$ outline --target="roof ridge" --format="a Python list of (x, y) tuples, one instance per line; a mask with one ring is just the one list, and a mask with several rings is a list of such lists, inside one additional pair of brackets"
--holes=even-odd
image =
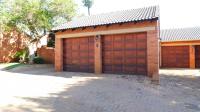
[[(150, 8), (158, 8), (160, 6), (156, 5), (152, 5), (154, 6), (148, 6), (136, 8), (132, 8), (128, 9), (119, 10), (108, 12), (96, 14), (88, 16), (82, 16), (85, 17), (98, 16), (99, 15), (113, 13), (117, 13), (127, 11), (137, 10), (141, 9)], [(81, 18), (81, 17), (80, 16), (80, 18)]]
[[(157, 15), (158, 9), (159, 11), (159, 6), (158, 5), (155, 5), (151, 6), (147, 6), (134, 9), (135, 8), (121, 10), (108, 12), (96, 14), (88, 16), (84, 16), (77, 18), (71, 21), (73, 21), (81, 19), (89, 18), (97, 16), (101, 16), (109, 14), (120, 13), (127, 11), (140, 10), (142, 9), (155, 8), (155, 9), (157, 12), (156, 11), (154, 15), (156, 16), (159, 16), (159, 14)], [(67, 23), (69, 22), (64, 22)]]

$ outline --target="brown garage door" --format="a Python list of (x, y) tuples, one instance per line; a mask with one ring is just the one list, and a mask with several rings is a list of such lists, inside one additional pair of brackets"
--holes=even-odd
[(188, 68), (189, 66), (189, 47), (187, 46), (163, 46), (161, 50), (162, 58), (162, 67), (165, 68)]
[(195, 58), (196, 62), (195, 60), (196, 68), (200, 68), (200, 46), (195, 46)]
[(64, 60), (63, 64), (64, 70), (68, 71), (77, 72), (94, 72), (94, 38), (92, 37), (82, 37), (82, 38), (64, 39), (63, 48), (64, 49), (63, 54), (64, 52), (63, 57)]
[(120, 74), (118, 73), (125, 74), (141, 74), (146, 75), (147, 73), (147, 60), (146, 62), (147, 55), (146, 57), (147, 46), (146, 41), (147, 43), (146, 33), (137, 33), (133, 34), (129, 34), (113, 35), (108, 35), (103, 37), (102, 42), (103, 51), (102, 56), (103, 54), (103, 72), (106, 73), (115, 73)]

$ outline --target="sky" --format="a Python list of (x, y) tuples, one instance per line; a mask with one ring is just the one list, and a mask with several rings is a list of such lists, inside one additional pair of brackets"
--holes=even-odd
[[(161, 29), (177, 28), (188, 27), (196, 27), (200, 26), (200, 0), (94, 0), (94, 3), (91, 9), (91, 13), (92, 15), (110, 12), (124, 10), (128, 9), (132, 9), (144, 7), (149, 6), (159, 5), (160, 9), (160, 25)], [(79, 8), (78, 13), (87, 15), (87, 8), (83, 7), (82, 2), (82, 0), (75, 0), (78, 5), (79, 3)]]

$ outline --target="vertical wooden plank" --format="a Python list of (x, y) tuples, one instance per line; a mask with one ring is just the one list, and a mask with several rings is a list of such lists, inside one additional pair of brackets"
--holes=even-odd
[(114, 57), (114, 35), (110, 35), (112, 48), (111, 54), (112, 54), (111, 58), (112, 62), (112, 73), (114, 70), (114, 64), (115, 60), (114, 62), (115, 55)]
[(123, 66), (122, 70), (124, 70), (121, 72), (126, 73), (126, 71), (125, 64), (126, 66), (125, 61), (125, 50), (126, 52), (125, 45), (126, 35), (124, 35), (123, 39), (122, 37), (123, 41), (123, 51), (122, 49), (123, 57), (123, 63), (122, 61), (123, 65), (121, 66)]
[(189, 64), (190, 68), (193, 69), (195, 68), (195, 46), (191, 45), (189, 47), (189, 61), (190, 59)]
[(94, 40), (95, 44), (94, 45), (94, 51), (95, 49), (94, 53), (96, 54), (94, 54), (95, 60), (94, 59), (95, 65), (95, 73), (97, 74), (101, 74), (102, 72), (102, 48), (101, 37), (102, 36), (99, 35), (95, 36)]

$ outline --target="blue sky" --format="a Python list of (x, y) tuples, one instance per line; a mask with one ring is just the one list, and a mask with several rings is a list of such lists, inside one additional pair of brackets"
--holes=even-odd
[[(91, 9), (91, 14), (93, 15), (103, 13), (116, 11), (121, 10), (138, 8), (147, 6), (158, 5), (160, 6), (161, 24), (161, 29), (172, 28), (189, 27), (200, 26), (200, 0), (94, 0), (94, 4), (92, 8)], [(78, 11), (81, 15), (81, 13), (87, 15), (87, 9), (82, 6), (82, 0), (75, 0), (79, 5), (79, 11)]]

